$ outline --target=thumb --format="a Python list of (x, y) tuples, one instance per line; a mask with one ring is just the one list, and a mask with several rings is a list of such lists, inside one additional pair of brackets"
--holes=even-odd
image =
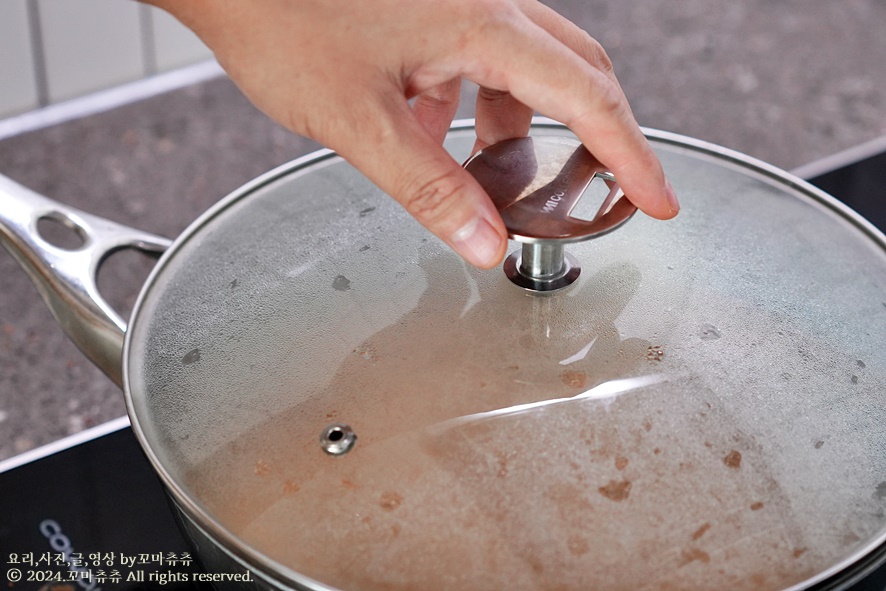
[(403, 206), (418, 221), (452, 248), (468, 262), (479, 268), (492, 268), (502, 261), (507, 248), (507, 233), (500, 216), (488, 196), (473, 177), (436, 142), (404, 101), (389, 101), (380, 115), (361, 125), (362, 137), (351, 133), (335, 150)]

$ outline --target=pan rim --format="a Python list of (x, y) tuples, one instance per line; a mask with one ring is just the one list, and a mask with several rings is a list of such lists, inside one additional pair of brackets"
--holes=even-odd
[[(321, 149), (282, 165), (250, 181), (220, 200), (196, 219), (176, 238), (157, 263), (141, 289), (133, 309), (124, 339), (122, 367), (124, 397), (132, 428), (143, 451), (177, 507), (227, 554), (245, 568), (257, 572), (263, 578), (275, 581), (284, 586), (320, 591), (339, 591), (332, 587), (308, 577), (264, 555), (221, 524), (207, 511), (175, 480), (154, 451), (139, 418), (130, 384), (129, 361), (131, 353), (133, 328), (138, 321), (141, 309), (168, 263), (187, 242), (224, 211), (267, 185), (305, 169), (341, 157), (331, 150)], [(674, 133), (646, 128), (642, 128), (644, 135), (655, 143), (689, 150), (762, 176), (800, 193), (842, 217), (886, 252), (886, 235), (845, 204), (795, 175), (747, 155), (715, 144)], [(877, 566), (886, 562), (886, 528), (880, 535), (850, 556), (818, 574), (781, 591), (797, 591), (828, 588), (840, 589), (857, 577), (860, 568), (868, 572), (873, 566), (863, 567), (873, 556)], [(532, 121), (532, 129), (552, 129), (568, 131), (568, 127), (547, 118), (535, 117)], [(453, 122), (449, 133), (473, 131), (475, 119), (461, 119)]]

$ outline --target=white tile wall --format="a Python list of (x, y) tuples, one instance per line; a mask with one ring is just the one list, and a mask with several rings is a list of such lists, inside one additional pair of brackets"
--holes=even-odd
[(211, 58), (213, 53), (193, 33), (168, 13), (157, 8), (144, 6), (149, 9), (147, 18), (151, 19), (153, 33), (155, 62), (157, 70), (161, 72)]
[(115, 0), (38, 0), (38, 8), (44, 51), (48, 97), (50, 102), (60, 101), (113, 85), (137, 79), (144, 75), (144, 57), (142, 53), (141, 31), (138, 6), (135, 2)]
[(1, 0), (0, 5), (0, 114), (30, 110), (38, 105), (38, 96), (28, 14), (27, 0)]
[(0, 0), (0, 118), (211, 58), (212, 54), (196, 36), (165, 12), (130, 0)]

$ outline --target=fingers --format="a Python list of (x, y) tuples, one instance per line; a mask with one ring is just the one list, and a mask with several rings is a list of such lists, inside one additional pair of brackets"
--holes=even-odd
[(519, 5), (524, 14), (529, 17), (532, 21), (584, 59), (591, 65), (609, 77), (614, 83), (618, 84), (611, 60), (603, 47), (584, 30), (549, 7), (535, 0), (520, 0)]
[(507, 246), (507, 235), (499, 214), (475, 179), (443, 149), (439, 141), (411, 109), (402, 96), (391, 96), (378, 102), (378, 107), (369, 119), (374, 127), (361, 134), (366, 137), (359, 141), (349, 140), (346, 146), (336, 147), (337, 151), (407, 209), (418, 221), (443, 240), (471, 264), (481, 268), (492, 268), (503, 259)]
[(490, 145), (504, 140), (527, 135), (529, 130), (533, 113), (531, 109), (514, 98), (509, 92), (481, 87), (478, 93), (476, 108), (476, 128), (477, 140), (474, 147), (473, 152), (478, 151)]
[[(467, 77), (482, 85), (508, 90), (514, 99), (566, 124), (595, 156), (613, 172), (628, 198), (647, 214), (662, 219), (672, 218), (680, 210), (675, 195), (666, 180), (659, 161), (634, 119), (627, 102), (598, 44), (584, 34), (579, 33), (538, 7), (528, 9), (531, 15), (522, 20), (512, 18), (502, 26), (487, 27), (469, 50), (479, 65), (466, 73)], [(556, 35), (535, 23), (533, 17), (554, 30)], [(561, 42), (560, 37), (575, 45), (575, 49)], [(489, 62), (488, 56), (495, 56), (494, 68)]]
[(422, 93), (416, 97), (413, 107), (413, 111), (417, 120), (423, 125), (433, 139), (438, 143), (442, 143), (448, 131), (458, 107), (460, 95), (461, 81), (459, 77), (434, 87)]

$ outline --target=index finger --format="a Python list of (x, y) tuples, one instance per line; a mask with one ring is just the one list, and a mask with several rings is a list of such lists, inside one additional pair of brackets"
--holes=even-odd
[(521, 13), (510, 18), (504, 18), (483, 29), (484, 34), (468, 46), (470, 66), (464, 74), (476, 83), (509, 92), (520, 101), (543, 114), (566, 124), (578, 137), (593, 155), (611, 170), (629, 199), (643, 211), (653, 217), (667, 219), (677, 215), (679, 207), (657, 157), (639, 127), (618, 84), (613, 77), (596, 68), (576, 52), (529, 18)]

